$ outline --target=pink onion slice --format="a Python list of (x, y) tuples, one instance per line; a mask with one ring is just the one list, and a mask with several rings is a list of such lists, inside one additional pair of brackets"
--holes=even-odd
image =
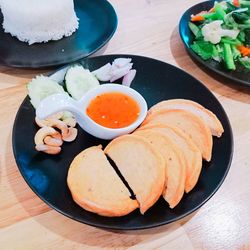
[(131, 63), (128, 64), (128, 65), (122, 68), (114, 70), (112, 73), (112, 78), (111, 76), (110, 82), (113, 82), (121, 78), (127, 74), (132, 68), (133, 64)]
[(133, 64), (132, 62), (131, 64), (132, 59), (130, 58), (117, 58), (111, 63), (113, 64), (108, 63), (106, 64), (100, 68), (92, 72), (93, 75), (100, 81), (106, 82), (108, 81), (113, 82), (125, 76), (126, 76), (124, 81), (125, 81), (124, 85), (130, 85), (134, 78), (136, 73), (136, 71), (132, 70)]
[(111, 70), (112, 67), (110, 63), (107, 63), (107, 64), (96, 70), (91, 73), (94, 74), (98, 80), (106, 82), (104, 81), (110, 81), (111, 77), (112, 77)]
[(134, 69), (130, 70), (124, 77), (122, 83), (122, 85), (130, 87), (130, 86), (136, 75), (136, 70)]
[(131, 63), (132, 59), (130, 58), (118, 58), (114, 60), (112, 64), (113, 65), (117, 67), (118, 68), (122, 68), (126, 66), (130, 63)]

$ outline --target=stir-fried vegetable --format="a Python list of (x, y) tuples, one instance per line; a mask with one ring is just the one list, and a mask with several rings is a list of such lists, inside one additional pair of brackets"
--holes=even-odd
[(205, 10), (199, 13), (192, 15), (189, 23), (189, 27), (195, 37), (192, 46), (191, 44), (191, 49), (204, 60), (212, 59), (217, 61), (223, 63), (228, 70), (235, 70), (236, 68), (237, 62), (241, 63), (245, 68), (250, 69), (250, 0), (225, 0), (227, 1), (215, 2), (213, 7), (209, 10)]

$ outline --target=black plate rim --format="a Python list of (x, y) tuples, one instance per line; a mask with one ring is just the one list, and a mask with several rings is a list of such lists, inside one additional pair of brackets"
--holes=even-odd
[[(92, 55), (104, 47), (111, 39), (114, 35), (117, 29), (118, 25), (118, 17), (116, 12), (112, 4), (107, 0), (102, 0), (104, 1), (109, 5), (113, 12), (115, 18), (114, 21), (114, 28), (113, 30), (107, 38), (107, 39), (103, 41), (103, 43), (94, 50), (88, 53), (80, 55), (69, 60), (61, 60), (61, 61), (56, 63), (36, 64), (23, 64), (7, 63), (0, 58), (0, 61), (1, 65), (9, 67), (12, 67), (22, 69), (40, 69), (52, 67), (61, 66), (67, 64), (73, 63), (74, 62), (88, 57)], [(13, 39), (17, 39), (15, 38), (13, 37)]]
[[(213, 67), (208, 64), (192, 51), (187, 45), (183, 37), (181, 30), (181, 24), (185, 22), (184, 17), (184, 16), (194, 8), (199, 6), (203, 4), (208, 4), (212, 2), (214, 2), (217, 0), (207, 0), (194, 5), (187, 9), (183, 14), (179, 22), (179, 34), (182, 41), (185, 47), (185, 48), (188, 53), (195, 61), (199, 63), (211, 72), (214, 72), (219, 75), (225, 78), (225, 79), (229, 79), (233, 81), (241, 84), (247, 87), (250, 87), (250, 82), (248, 82), (244, 80), (227, 75), (227, 74), (226, 70), (225, 72), (217, 69)], [(216, 1), (220, 1), (222, 0), (218, 0)]]
[[(196, 211), (201, 207), (216, 193), (223, 183), (230, 169), (232, 161), (234, 149), (234, 139), (231, 125), (228, 116), (220, 102), (218, 101), (218, 104), (224, 113), (226, 121), (228, 125), (229, 130), (229, 134), (231, 138), (231, 152), (228, 163), (227, 168), (221, 180), (211, 194), (198, 205), (189, 211), (173, 219), (159, 223), (151, 225), (145, 226), (136, 226), (132, 228), (130, 227), (123, 227), (122, 229), (119, 227), (100, 224), (83, 221), (72, 216), (64, 212), (53, 205), (48, 202), (50, 201), (45, 200), (39, 193), (35, 191), (28, 181), (26, 179), (24, 174), (18, 164), (16, 158), (17, 153), (14, 142), (15, 140), (15, 134), (14, 132), (16, 128), (17, 117), (21, 111), (21, 107), (29, 98), (27, 95), (22, 102), (16, 114), (12, 131), (12, 147), (15, 160), (17, 167), (23, 178), (32, 191), (46, 204), (51, 208), (63, 215), (69, 218), (79, 222), (87, 225), (104, 229), (109, 230), (126, 231), (143, 230), (157, 227), (169, 224), (180, 220)], [(127, 54), (109, 54), (107, 55), (103, 55), (94, 57), (92, 58), (97, 58), (110, 56), (121, 57), (138, 57), (142, 58), (156, 61), (162, 63), (167, 64), (171, 67), (176, 68), (182, 72), (182, 74), (185, 74), (192, 78), (196, 81), (200, 83), (216, 100), (218, 100), (210, 90), (200, 81), (182, 69), (166, 62), (156, 59), (144, 56)], [(48, 76), (68, 66), (66, 65), (54, 71), (49, 73)]]

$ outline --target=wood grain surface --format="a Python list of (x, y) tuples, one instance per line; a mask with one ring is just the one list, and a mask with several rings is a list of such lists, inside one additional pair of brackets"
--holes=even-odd
[(50, 208), (37, 197), (27, 185), (19, 173), (13, 156), (11, 138), (13, 123), (17, 110), (27, 93), (25, 84), (36, 74), (45, 73), (51, 70), (31, 70), (17, 69), (0, 66), (0, 183), (0, 249), (104, 249), (128, 249), (132, 250), (157, 249), (250, 249), (250, 92), (250, 88), (242, 87), (238, 85), (207, 72), (192, 61), (185, 51), (178, 34), (178, 23), (182, 14), (186, 9), (199, 2), (199, 0), (135, 0), (110, 0), (117, 12), (119, 19), (118, 29), (113, 38), (106, 47), (96, 54), (130, 53), (152, 57), (175, 65), (185, 70), (201, 81), (215, 94), (228, 114), (233, 129), (235, 144), (234, 156), (231, 169), (224, 183), (217, 193), (201, 208), (190, 216), (180, 221), (169, 225), (147, 230), (127, 232), (117, 232), (98, 229), (68, 219)]

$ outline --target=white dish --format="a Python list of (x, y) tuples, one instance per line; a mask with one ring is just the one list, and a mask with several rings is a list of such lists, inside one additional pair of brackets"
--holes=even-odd
[[(131, 88), (118, 84), (103, 84), (89, 91), (78, 101), (73, 99), (67, 95), (63, 94), (58, 94), (52, 95), (44, 99), (40, 104), (36, 111), (37, 118), (44, 119), (52, 115), (61, 111), (68, 111), (72, 112), (75, 116), (77, 121), (81, 128), (90, 134), (98, 138), (103, 139), (110, 140), (119, 136), (130, 133), (136, 129), (144, 120), (147, 114), (147, 104), (145, 100), (138, 92)], [(95, 122), (87, 115), (86, 110), (91, 100), (92, 100), (98, 95), (105, 93), (109, 93), (112, 92), (120, 92), (129, 96), (135, 100), (138, 104), (140, 108), (140, 113), (136, 121), (127, 127), (114, 129), (101, 126)]]

